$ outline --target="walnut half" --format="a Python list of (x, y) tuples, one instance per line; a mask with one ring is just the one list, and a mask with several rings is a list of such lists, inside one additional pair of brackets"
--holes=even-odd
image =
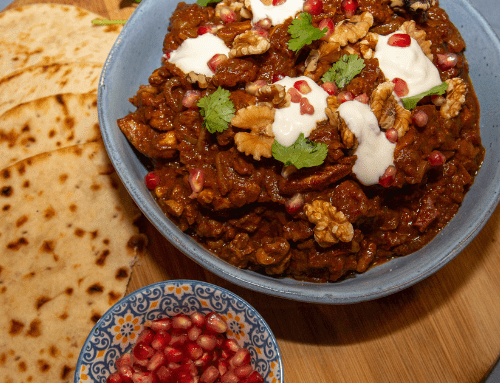
[(331, 43), (337, 43), (343, 47), (350, 43), (355, 43), (359, 40), (365, 37), (373, 23), (374, 23), (374, 19), (371, 13), (367, 12), (364, 12), (360, 15), (355, 15), (350, 19), (341, 21), (335, 28), (335, 32), (327, 39)]
[(348, 221), (346, 216), (342, 212), (337, 210), (331, 203), (321, 200), (315, 200), (310, 204), (306, 204), (304, 207), (305, 214), (310, 222), (316, 225), (314, 229), (314, 236), (316, 241), (320, 246), (325, 248), (337, 243), (340, 241), (345, 242), (349, 242), (353, 240), (354, 230), (352, 224)]
[(445, 103), (441, 106), (440, 113), (443, 118), (450, 119), (456, 117), (460, 112), (464, 103), (466, 98), (466, 94), (468, 90), (467, 85), (462, 79), (457, 77), (447, 80), (448, 86), (446, 93), (447, 93)]

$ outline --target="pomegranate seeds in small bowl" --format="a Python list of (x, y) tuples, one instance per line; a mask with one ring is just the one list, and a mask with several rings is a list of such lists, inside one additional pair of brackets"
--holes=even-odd
[(94, 382), (107, 383), (227, 383), (284, 383), (281, 354), (276, 340), (271, 330), (260, 314), (245, 301), (230, 291), (205, 282), (185, 280), (176, 280), (156, 283), (140, 289), (126, 296), (107, 311), (96, 324), (82, 347), (75, 373), (74, 383)]

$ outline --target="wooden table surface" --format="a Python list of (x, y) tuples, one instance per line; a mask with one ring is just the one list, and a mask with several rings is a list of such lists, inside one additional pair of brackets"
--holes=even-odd
[[(479, 383), (500, 355), (500, 208), (497, 208), (486, 226), (465, 250), (451, 262), (432, 276), (412, 287), (387, 297), (359, 304), (335, 306), (303, 303), (263, 295), (232, 284), (206, 271), (174, 248), (144, 219), (141, 226), (149, 238), (148, 255), (134, 266), (129, 292), (147, 284), (170, 279), (188, 279), (203, 280), (226, 288), (243, 297), (263, 315), (276, 336), (282, 353), (286, 383), (379, 383), (383, 382), (400, 383)], [(129, 0), (46, 0), (50, 2), (77, 5), (108, 18), (127, 19), (138, 5)], [(43, 1), (37, 0), (17, 0), (8, 8)]]

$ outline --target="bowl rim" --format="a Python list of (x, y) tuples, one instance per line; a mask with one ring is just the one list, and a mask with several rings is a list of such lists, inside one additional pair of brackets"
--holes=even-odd
[[(500, 200), (500, 192), (497, 187), (494, 191), (493, 196), (484, 202), (484, 210), (475, 220), (473, 226), (466, 229), (457, 239), (456, 246), (450, 250), (446, 250), (444, 255), (438, 260), (422, 268), (405, 281), (389, 280), (383, 288), (375, 288), (366, 293), (339, 293), (330, 286), (336, 284), (349, 283), (350, 279), (346, 279), (340, 282), (329, 283), (327, 287), (323, 284), (276, 278), (241, 269), (229, 264), (216, 256), (182, 232), (160, 211), (155, 200), (154, 205), (137, 189), (137, 180), (132, 175), (132, 171), (124, 166), (122, 160), (112, 156), (114, 142), (108, 129), (119, 129), (108, 119), (108, 112), (105, 108), (104, 103), (109, 93), (109, 89), (106, 85), (108, 73), (116, 63), (118, 51), (126, 37), (139, 21), (142, 14), (154, 6), (152, 1), (143, 1), (139, 5), (123, 29), (111, 50), (102, 71), (98, 91), (98, 113), (104, 144), (119, 176), (129, 193), (147, 218), (160, 232), (163, 236), (181, 252), (208, 270), (225, 279), (240, 286), (266, 294), (303, 302), (334, 304), (349, 304), (376, 299), (395, 293), (413, 285), (438, 271), (466, 247), (485, 225)], [(493, 44), (496, 51), (500, 51), (500, 41), (485, 19), (468, 0), (456, 0), (457, 4), (465, 7), (471, 16), (487, 34)], [(385, 268), (379, 272), (387, 273), (392, 272), (391, 264), (396, 261), (391, 261), (367, 271), (362, 275), (367, 275), (377, 269)], [(418, 256), (418, 251), (398, 259)], [(433, 242), (446, 231), (446, 227), (430, 242)], [(452, 0), (443, 0), (443, 4)], [(496, 178), (500, 178), (497, 171)]]
[(164, 291), (167, 286), (172, 286), (177, 287), (180, 285), (190, 285), (193, 289), (197, 286), (207, 287), (226, 295), (241, 303), (246, 309), (250, 310), (255, 318), (257, 318), (259, 325), (264, 328), (268, 334), (273, 346), (276, 351), (276, 357), (280, 372), (279, 383), (284, 383), (284, 375), (282, 354), (276, 337), (271, 328), (259, 311), (244, 299), (235, 293), (227, 289), (208, 282), (189, 279), (176, 279), (156, 282), (142, 287), (129, 293), (113, 304), (101, 317), (92, 328), (81, 347), (77, 361), (74, 376), (74, 383), (80, 383), (79, 374), (83, 361), (84, 349), (93, 337), (95, 330), (101, 327), (106, 317), (112, 313), (117, 307), (128, 303), (132, 298), (140, 296), (147, 290), (156, 288), (160, 288)]

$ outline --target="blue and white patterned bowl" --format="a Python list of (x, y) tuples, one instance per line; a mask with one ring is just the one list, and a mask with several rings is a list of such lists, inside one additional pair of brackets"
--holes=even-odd
[(277, 341), (271, 330), (261, 315), (243, 299), (226, 289), (204, 282), (188, 280), (176, 280), (156, 283), (142, 288), (124, 297), (104, 314), (91, 331), (82, 348), (75, 371), (74, 383), (105, 383), (107, 376), (116, 370), (114, 365), (119, 356), (128, 351), (135, 342), (139, 333), (143, 330), (145, 321), (181, 313), (189, 314), (196, 311), (206, 314), (212, 311), (221, 314), (228, 324), (228, 337), (236, 339), (241, 347), (249, 349), (255, 369), (261, 373), (267, 383), (284, 383), (281, 354)]

